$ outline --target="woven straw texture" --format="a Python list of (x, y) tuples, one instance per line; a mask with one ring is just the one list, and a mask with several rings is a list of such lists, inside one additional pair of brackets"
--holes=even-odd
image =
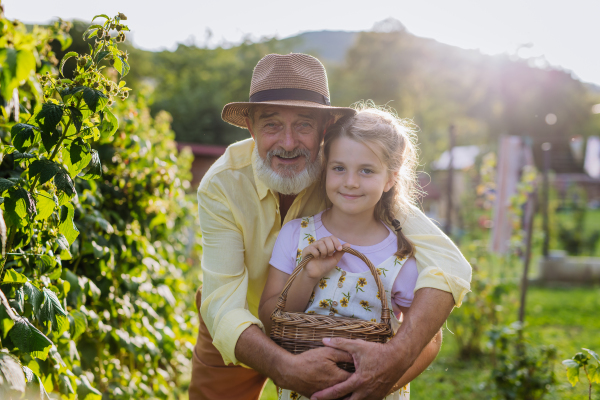
[[(292, 53), (287, 55), (269, 54), (259, 61), (254, 70), (250, 88), (250, 96), (258, 92), (273, 89), (301, 89), (313, 91), (329, 98), (328, 82), (325, 69), (320, 61), (309, 55)], [(277, 100), (257, 103), (243, 102), (229, 103), (223, 108), (222, 115), (223, 120), (241, 128), (246, 128), (245, 119), (248, 115), (248, 109), (251, 104), (265, 104), (323, 109), (327, 109), (336, 120), (342, 116), (355, 114), (355, 110), (345, 107), (333, 107), (309, 101), (299, 100)]]
[[(298, 354), (311, 349), (324, 346), (322, 342), (322, 338), (332, 338), (337, 337), (351, 339), (360, 339), (371, 342), (384, 343), (392, 337), (392, 329), (390, 323), (390, 311), (386, 296), (381, 296), (382, 309), (381, 322), (374, 322), (351, 318), (283, 311), (285, 307), (288, 292), (294, 280), (297, 276), (313, 257), (308, 254), (290, 276), (278, 300), (276, 307), (271, 316), (273, 322), (270, 335), (272, 340), (286, 350), (293, 354)], [(366, 263), (374, 278), (380, 293), (385, 293), (383, 285), (374, 265), (363, 254), (353, 249), (349, 248), (342, 250), (358, 257)], [(350, 372), (354, 372), (354, 365), (350, 363), (340, 363), (340, 367)]]

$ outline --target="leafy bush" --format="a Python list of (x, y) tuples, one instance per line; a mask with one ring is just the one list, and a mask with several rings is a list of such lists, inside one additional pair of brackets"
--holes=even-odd
[[(111, 18), (103, 14), (104, 24), (91, 26), (84, 35), (96, 41), (88, 54), (67, 53), (60, 66), (70, 57), (78, 59), (74, 80), (56, 77), (49, 42), (58, 37), (68, 44), (61, 22), (52, 29), (35, 28), (28, 33), (22, 24), (1, 19), (0, 58), (3, 74), (0, 81), (4, 103), (0, 124), (1, 147), (0, 186), (2, 253), (0, 283), (0, 338), (0, 398), (20, 398), (28, 390), (27, 398), (48, 398), (47, 392), (54, 392), (64, 398), (99, 399), (104, 396), (117, 399), (178, 397), (179, 378), (189, 361), (195, 313), (183, 299), (194, 291), (194, 280), (184, 275), (189, 268), (186, 257), (195, 247), (187, 229), (190, 205), (185, 196), (191, 161), (189, 153), (178, 158), (167, 114), (152, 119), (142, 99), (128, 106), (115, 104), (116, 97), (125, 100), (129, 92), (121, 78), (129, 72), (128, 55), (117, 48), (125, 38), (124, 14)], [(8, 102), (5, 81), (15, 86)], [(35, 55), (35, 63), (19, 53), (27, 51)]]
[(567, 198), (562, 206), (557, 208), (557, 212), (570, 216), (566, 221), (561, 221), (558, 225), (558, 240), (562, 249), (566, 250), (569, 255), (594, 255), (600, 239), (600, 230), (596, 229), (592, 230), (586, 230), (587, 213), (588, 209), (585, 191), (579, 188), (572, 188), (567, 194)]
[(592, 383), (600, 383), (600, 358), (597, 353), (591, 350), (583, 348), (588, 354), (586, 354), (579, 352), (571, 359), (565, 360), (561, 363), (566, 366), (567, 378), (574, 387), (579, 381), (580, 370), (583, 369), (585, 375), (588, 381), (589, 388), (588, 391), (590, 400), (592, 399)]
[(494, 399), (517, 400), (525, 399), (529, 400), (542, 399), (553, 387), (556, 382), (554, 371), (554, 361), (556, 357), (556, 349), (552, 346), (533, 346), (523, 339), (523, 326), (516, 322), (507, 327), (496, 327), (488, 332), (492, 353), (493, 367), (491, 375), (492, 380), (491, 384), (494, 394)]

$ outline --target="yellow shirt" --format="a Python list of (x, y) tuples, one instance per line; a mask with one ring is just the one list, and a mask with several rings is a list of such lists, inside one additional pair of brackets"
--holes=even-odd
[[(203, 282), (201, 315), (213, 339), (213, 344), (220, 352), (225, 363), (239, 364), (235, 354), (235, 347), (240, 334), (253, 323), (264, 329), (258, 317), (258, 308), (262, 292), (267, 278), (271, 254), (277, 236), (282, 226), (279, 207), (279, 196), (257, 179), (252, 164), (254, 140), (248, 139), (229, 146), (224, 155), (219, 158), (203, 178), (198, 189), (199, 216), (203, 242), (203, 253), (202, 260)], [(419, 275), (415, 290), (425, 287), (436, 288), (453, 294), (456, 305), (460, 305), (465, 294), (470, 291), (471, 267), (451, 240), (443, 233), (419, 210), (415, 208), (412, 216), (397, 219), (403, 222), (403, 231), (416, 247), (416, 258)], [(299, 193), (285, 217), (284, 223), (297, 218), (313, 215), (325, 209), (325, 201), (317, 183)]]

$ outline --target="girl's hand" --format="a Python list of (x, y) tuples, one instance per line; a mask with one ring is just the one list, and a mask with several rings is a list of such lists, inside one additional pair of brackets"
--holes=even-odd
[[(314, 258), (306, 265), (305, 272), (310, 279), (319, 279), (325, 275), (335, 267), (343, 255), (342, 251), (343, 247), (338, 239), (334, 235), (320, 239), (307, 247), (302, 251), (302, 258), (306, 257), (310, 253)], [(343, 246), (349, 247), (347, 244)]]

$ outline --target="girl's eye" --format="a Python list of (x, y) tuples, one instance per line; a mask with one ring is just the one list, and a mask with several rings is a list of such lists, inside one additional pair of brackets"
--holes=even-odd
[(341, 172), (345, 169), (344, 168), (340, 166), (337, 166), (333, 167), (334, 172), (335, 171)]
[(374, 171), (370, 169), (363, 169), (363, 171), (362, 169), (363, 173), (367, 174), (371, 174), (375, 172)]

